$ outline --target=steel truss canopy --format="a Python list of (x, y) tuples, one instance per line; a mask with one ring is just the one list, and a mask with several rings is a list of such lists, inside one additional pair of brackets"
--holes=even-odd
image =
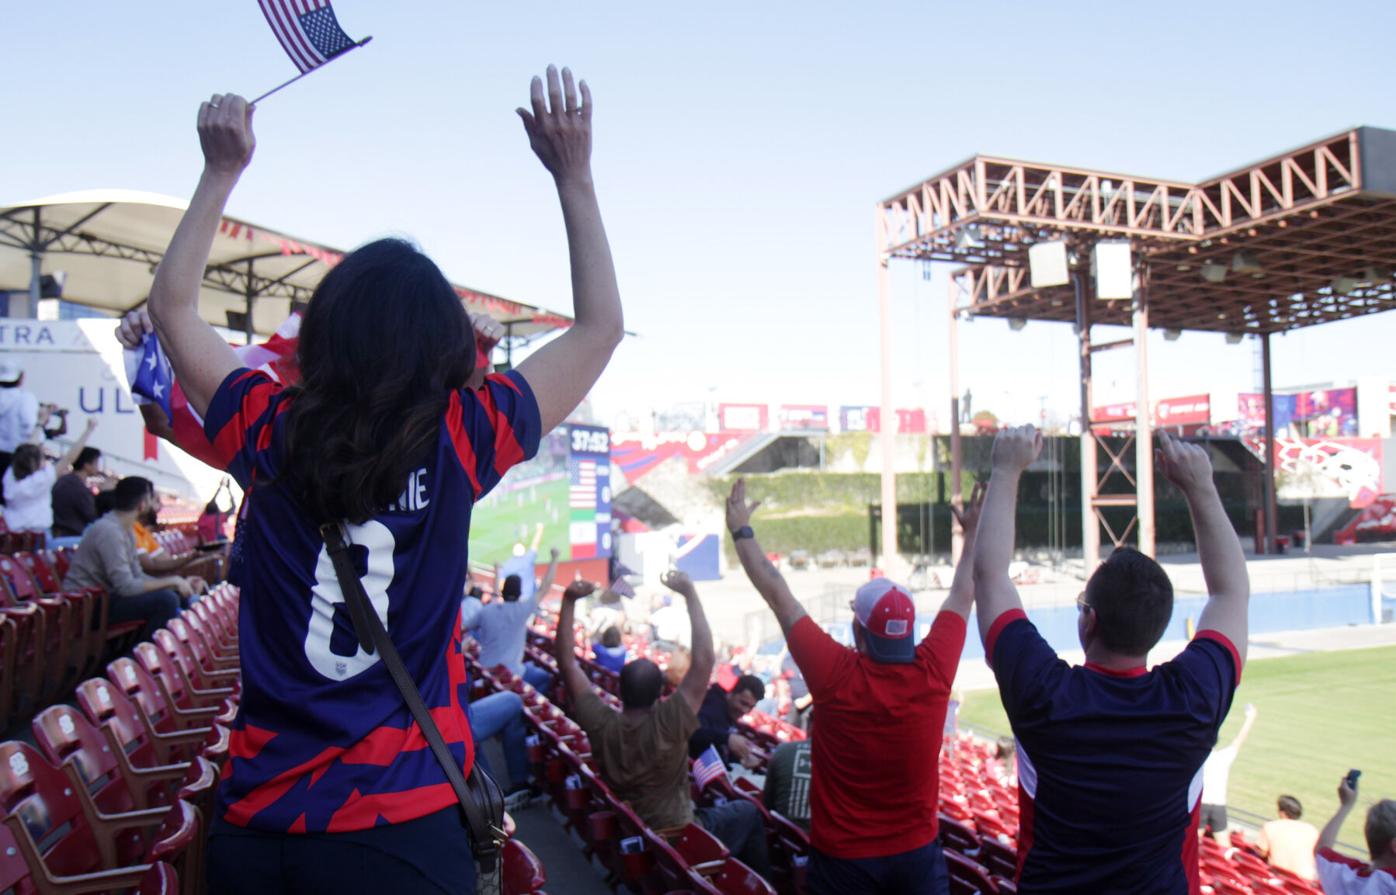
[[(981, 156), (976, 156), (878, 204), (877, 221), (881, 256), (965, 264), (955, 276), (975, 315), (1074, 322), (1077, 316), (1072, 286), (1033, 290), (1029, 282), (1028, 247), (1041, 241), (1065, 240), (1079, 270), (1088, 269), (1091, 245), (1106, 239), (1131, 242), (1137, 275), (1146, 283), (1151, 328), (1270, 334), (1396, 308), (1396, 131), (1359, 127), (1198, 184), (1193, 184)], [(1092, 308), (1094, 323), (1130, 324), (1131, 301), (1098, 302)]]
[[(29, 292), (37, 258), (43, 273), (64, 273), (63, 299), (118, 315), (141, 304), (147, 297), (154, 272), (188, 203), (158, 194), (125, 190), (96, 190), (69, 193), (0, 206), (0, 291)], [(229, 312), (242, 316), (251, 308), (251, 331), (268, 336), (289, 314), (293, 303), (307, 302), (320, 279), (344, 254), (339, 250), (289, 236), (230, 216), (222, 220), (206, 269), (199, 304), (201, 316), (216, 326), (247, 330), (246, 317), (234, 316), (242, 325), (230, 323)], [(454, 287), (471, 313), (486, 313), (505, 325), (513, 339), (525, 339), (571, 325), (571, 318), (459, 285)]]

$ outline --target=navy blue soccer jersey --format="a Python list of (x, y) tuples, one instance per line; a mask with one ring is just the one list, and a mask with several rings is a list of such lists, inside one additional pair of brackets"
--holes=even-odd
[(1025, 893), (1128, 893), (1132, 895), (1186, 895), (1199, 892), (1197, 835), (1202, 783), (1201, 771), (1239, 683), (1239, 657), (1233, 645), (1217, 631), (1201, 630), (1177, 658), (1148, 670), (1114, 671), (1090, 664), (1076, 668), (1061, 660), (1020, 609), (1000, 615), (986, 635), (986, 648), (1017, 743), (1020, 810), (1019, 891)]
[[(314, 521), (305, 515), (280, 475), (286, 414), (294, 398), (266, 375), (244, 369), (228, 375), (210, 402), (204, 426), (224, 466), (247, 492), (248, 509), (240, 531), (240, 642), (243, 692), (219, 792), (219, 811), (230, 824), (271, 831), (310, 832), (354, 830), (421, 817), (456, 803), (456, 797), (378, 655), (360, 649), (334, 569)], [(468, 700), (458, 621), (467, 573), (467, 536), (473, 503), (494, 486), (511, 466), (537, 453), (540, 437), (539, 411), (530, 387), (517, 372), (489, 376), (483, 389), (451, 393), (434, 447), (410, 474), (401, 498), (363, 524), (346, 526), (365, 590), (462, 769), (468, 774), (475, 756), (464, 708)]]

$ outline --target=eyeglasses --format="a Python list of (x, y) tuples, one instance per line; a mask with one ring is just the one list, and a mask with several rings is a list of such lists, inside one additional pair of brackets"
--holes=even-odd
[(1077, 595), (1076, 601), (1077, 610), (1094, 610), (1086, 600), (1084, 591)]

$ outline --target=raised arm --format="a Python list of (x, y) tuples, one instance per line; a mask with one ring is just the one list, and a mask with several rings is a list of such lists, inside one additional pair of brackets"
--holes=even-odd
[(1022, 608), (1021, 599), (1007, 572), (1013, 553), (1016, 531), (1015, 518), (1020, 475), (1037, 457), (1042, 447), (1042, 437), (1035, 427), (1028, 425), (1000, 430), (995, 439), (992, 454), (992, 472), (980, 516), (972, 563), (977, 613), (981, 639), (986, 637), (995, 620), (1005, 612)]
[(571, 583), (564, 592), (555, 633), (555, 655), (558, 667), (569, 693), (574, 701), (591, 688), (590, 682), (580, 668), (576, 657), (574, 641), (574, 621), (576, 601), (594, 591), (595, 585), (591, 582), (579, 580)]
[(1334, 848), (1336, 842), (1341, 829), (1356, 803), (1357, 794), (1355, 788), (1348, 786), (1346, 776), (1339, 781), (1338, 789), (1339, 807), (1337, 811), (1322, 829), (1315, 846), (1315, 853), (1321, 850)]
[(1230, 747), (1238, 751), (1245, 743), (1248, 737), (1256, 719), (1257, 713), (1256, 707), (1252, 704), (1248, 703), (1245, 707), (1244, 712), (1244, 721), (1241, 729), (1230, 745)]
[(677, 690), (696, 712), (700, 710), (710, 682), (715, 661), (715, 655), (711, 631), (700, 599), (691, 581), (686, 574), (678, 571), (668, 571), (662, 578), (664, 584), (685, 598), (690, 619), (691, 633), (691, 664), (678, 686)]
[(525, 360), (517, 367), (532, 388), (539, 406), (543, 432), (551, 431), (585, 398), (623, 337), (623, 316), (614, 267), (594, 187), (590, 165), (592, 98), (585, 80), (574, 86), (571, 70), (548, 66), (546, 100), (543, 81), (535, 76), (531, 86), (531, 111), (518, 109), (532, 148), (556, 181), (569, 245), (575, 324)]
[(749, 534), (751, 517), (760, 502), (746, 502), (744, 479), (738, 479), (734, 484), (726, 504), (726, 524), (734, 542), (734, 547), (747, 577), (775, 615), (786, 637), (796, 622), (807, 614), (804, 608), (794, 597), (783, 577), (766, 556), (753, 533)]
[(963, 544), (960, 559), (956, 567), (948, 595), (941, 608), (942, 612), (952, 612), (967, 620), (974, 601), (973, 561), (979, 520), (983, 505), (985, 487), (982, 482), (976, 482), (969, 501), (962, 510), (952, 505), (951, 509), (963, 531)]
[(99, 423), (95, 417), (89, 417), (86, 421), (84, 430), (67, 452), (58, 462), (55, 469), (56, 475), (61, 477), (72, 471), (78, 456), (86, 446), (88, 439)]
[(200, 416), (205, 415), (209, 401), (227, 375), (241, 365), (232, 348), (198, 314), (198, 299), (209, 254), (228, 198), (252, 156), (255, 144), (252, 128), (253, 109), (238, 95), (216, 95), (199, 107), (198, 130), (206, 165), (197, 187), (156, 272), (148, 300), (149, 315), (190, 404)]
[(560, 554), (556, 548), (551, 548), (550, 553), (550, 562), (542, 578), (538, 580), (535, 590), (535, 597), (538, 602), (547, 597), (550, 592), (555, 580)]
[(1244, 554), (1238, 537), (1225, 513), (1213, 479), (1211, 462), (1206, 450), (1200, 446), (1179, 441), (1165, 432), (1159, 432), (1156, 456), (1161, 473), (1182, 492), (1188, 504), (1194, 528), (1199, 557), (1209, 595), (1199, 620), (1199, 630), (1215, 630), (1228, 639), (1235, 648), (1243, 666), (1247, 655), (1249, 583)]

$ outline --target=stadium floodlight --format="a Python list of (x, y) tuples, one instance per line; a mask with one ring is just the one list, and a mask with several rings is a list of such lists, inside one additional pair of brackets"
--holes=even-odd
[(983, 247), (981, 227), (974, 224), (969, 224), (958, 232), (955, 239), (956, 249), (965, 250)]
[(1171, 342), (1176, 341), (1181, 337), (1182, 333), (1181, 329), (1164, 329), (1164, 340)]
[(1130, 242), (1120, 240), (1108, 240), (1095, 243), (1092, 249), (1091, 264), (1096, 283), (1096, 298), (1104, 300), (1132, 299), (1134, 292), (1134, 282)]
[(1020, 331), (1024, 329), (1027, 323), (1026, 318), (1018, 317), (1008, 318), (1009, 328), (1013, 331)]
[(1227, 266), (1212, 260), (1208, 260), (1201, 265), (1200, 272), (1203, 279), (1210, 283), (1219, 284), (1225, 280), (1228, 270)]
[(1036, 289), (1066, 285), (1071, 281), (1068, 267), (1066, 242), (1061, 239), (1032, 244), (1028, 250), (1030, 270), (1030, 281), (1032, 288)]
[(1238, 332), (1228, 332), (1225, 336), (1226, 343), (1230, 345), (1240, 344), (1243, 340), (1245, 334)]

